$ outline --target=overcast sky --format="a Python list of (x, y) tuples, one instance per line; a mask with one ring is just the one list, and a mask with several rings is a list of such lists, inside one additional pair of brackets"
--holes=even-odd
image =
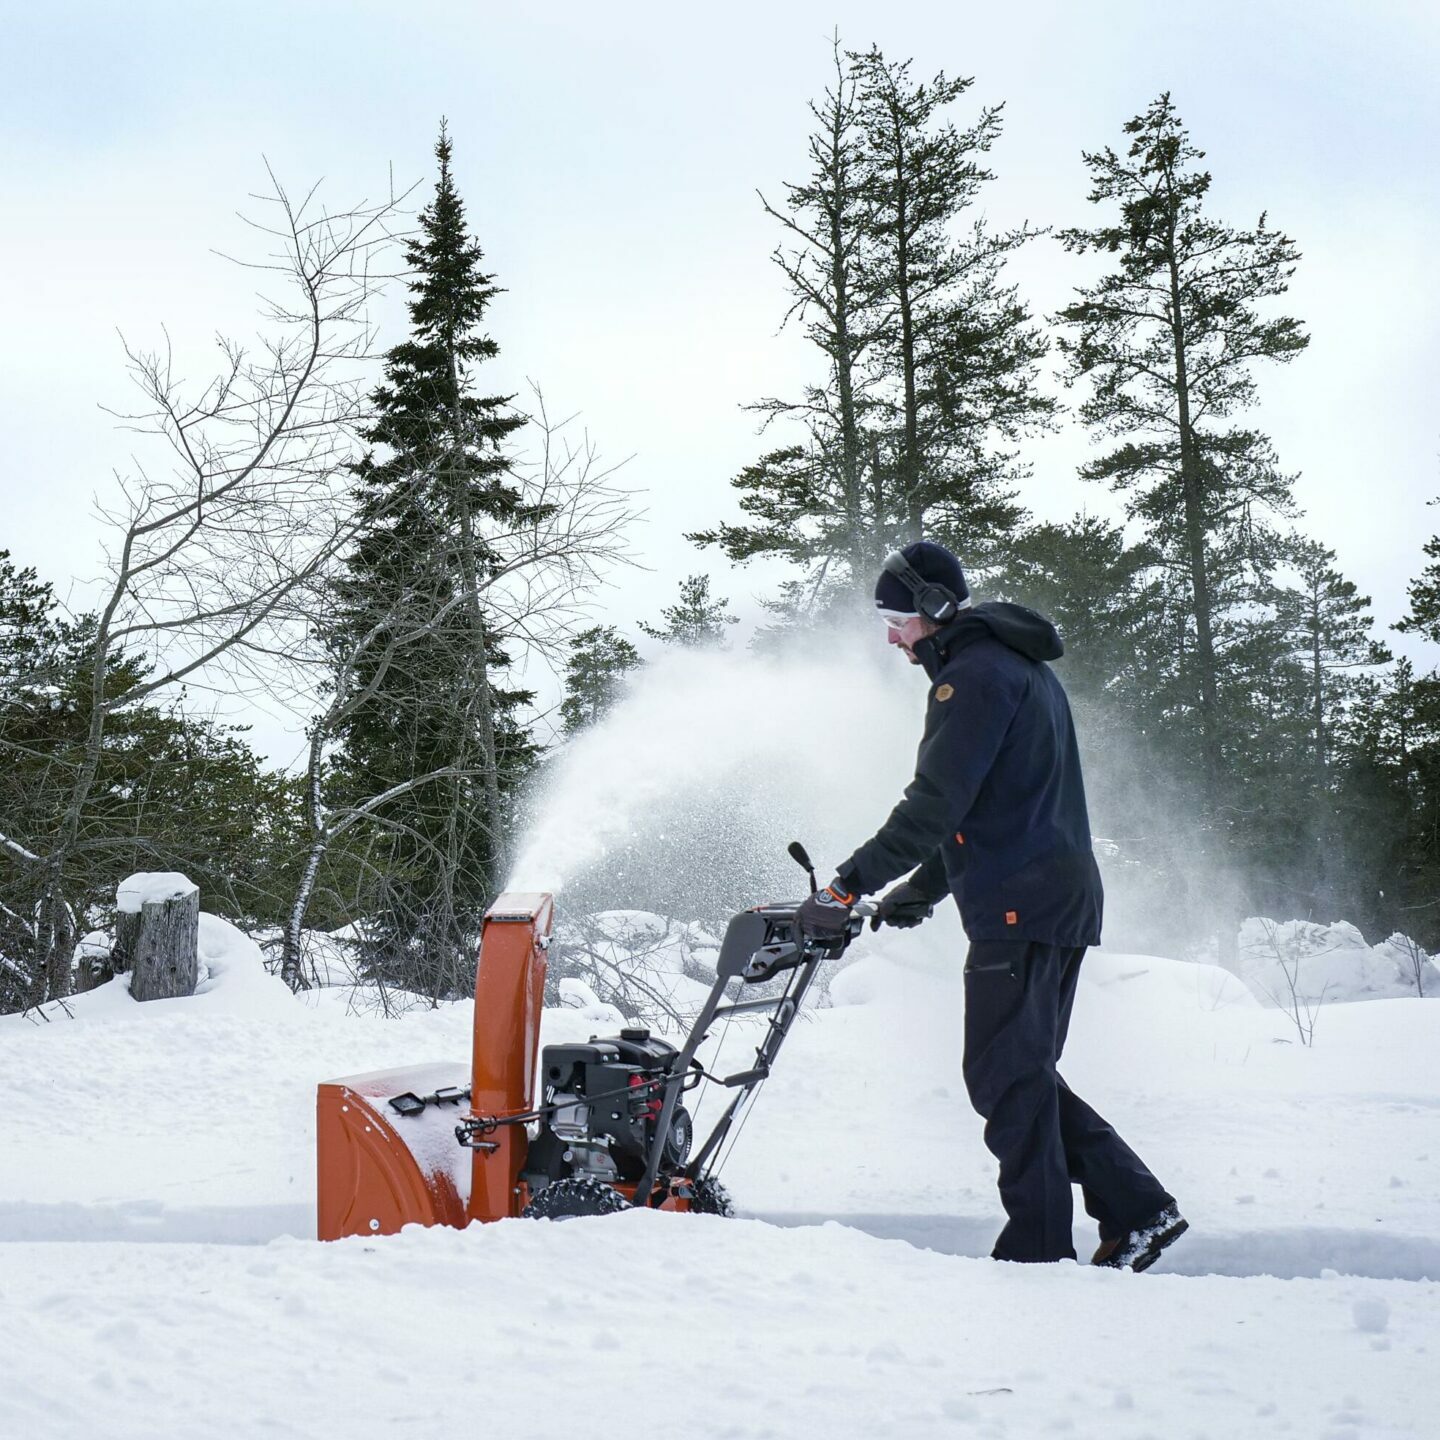
[[(624, 472), (649, 514), (634, 540), (649, 570), (620, 574), (598, 607), (622, 626), (670, 601), (681, 576), (703, 569), (746, 611), (776, 576), (693, 551), (682, 533), (735, 514), (728, 480), (761, 449), (743, 402), (796, 389), (813, 364), (797, 338), (776, 333), (787, 299), (768, 256), (778, 236), (756, 198), (804, 175), (808, 100), (827, 84), (831, 29), (847, 44), (976, 79), (957, 116), (1004, 101), (1006, 122), (984, 208), (997, 223), (1094, 224), (1080, 150), (1122, 144), (1121, 125), (1167, 87), (1214, 175), (1211, 212), (1239, 225), (1265, 211), (1305, 255), (1286, 306), (1309, 326), (1312, 345), (1292, 366), (1261, 372), (1258, 420), (1297, 481), (1307, 531), (1337, 550), (1342, 569), (1372, 595), (1383, 626), (1402, 615), (1424, 539), (1440, 528), (1440, 458), (1436, 136), (1440, 134), (1440, 4), (1425, 0), (1212, 3), (1184, 8), (1152, 3), (891, 4), (731, 3), (724, 6), (436, 3), (51, 4), (0, 2), (0, 156), (7, 222), (0, 231), (5, 294), (0, 362), (0, 545), (65, 591), (96, 572), (102, 535), (90, 514), (134, 444), (99, 407), (127, 404), (118, 332), (148, 343), (167, 325), (192, 375), (205, 374), (211, 335), (254, 330), (253, 282), (211, 252), (248, 244), (235, 213), (264, 182), (263, 156), (296, 189), (322, 177), (333, 206), (433, 176), (431, 151), (441, 115), (451, 121), (457, 180), (489, 265), (507, 291), (490, 310), (497, 384), (539, 380), (556, 409), (576, 410), (607, 457), (635, 456)], [(1089, 443), (1074, 420), (1029, 448), (1036, 474), (1022, 498), (1041, 519), (1115, 508), (1112, 498), (1075, 478)], [(1052, 241), (1037, 241), (1012, 269), (1036, 314), (1053, 313), (1085, 273)], [(398, 297), (383, 314), (388, 344), (404, 334)]]

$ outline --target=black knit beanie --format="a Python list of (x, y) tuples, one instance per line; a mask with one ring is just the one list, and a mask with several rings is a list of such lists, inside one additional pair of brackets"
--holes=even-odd
[[(969, 603), (970, 594), (961, 563), (951, 551), (935, 542), (923, 540), (905, 546), (901, 553), (922, 579), (948, 590), (962, 609)], [(915, 615), (919, 613), (914, 595), (899, 577), (887, 570), (882, 570), (875, 587), (875, 604), (878, 609), (902, 615)]]

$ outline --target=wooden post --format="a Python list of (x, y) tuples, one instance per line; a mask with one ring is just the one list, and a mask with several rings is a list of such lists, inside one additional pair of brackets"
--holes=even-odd
[(198, 979), (198, 889), (180, 874), (156, 875), (138, 874), (123, 882), (119, 890), (120, 909), (116, 916), (116, 941), (111, 963), (115, 972), (132, 971), (131, 994), (138, 1001), (192, 995)]

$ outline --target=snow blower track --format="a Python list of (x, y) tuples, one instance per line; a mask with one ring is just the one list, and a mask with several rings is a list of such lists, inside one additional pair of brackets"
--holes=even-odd
[(393, 1440), (394, 1435), (472, 1433), (481, 1376), (486, 1430), (558, 1440), (573, 1433), (574, 1407), (645, 1395), (650, 1414), (683, 1418), (686, 1433), (703, 1437), (1040, 1436), (1062, 1416), (1073, 1436), (1423, 1435), (1435, 1396), (1433, 1330), (1440, 1285), (1368, 1281), (1145, 1277), (1073, 1267), (1025, 1269), (933, 1253), (836, 1224), (787, 1230), (751, 1221), (633, 1213), (561, 1224), (510, 1222), (463, 1231), (410, 1231), (377, 1243), (280, 1241), (266, 1247), (10, 1245), (1, 1285), (9, 1349), (28, 1355), (23, 1379), (0, 1398), (3, 1433), (56, 1440), (151, 1440), (155, 1433)]

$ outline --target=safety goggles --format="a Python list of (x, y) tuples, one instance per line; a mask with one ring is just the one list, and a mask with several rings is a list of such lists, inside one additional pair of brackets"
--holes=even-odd
[(888, 629), (901, 630), (906, 623), (916, 618), (916, 614), (907, 614), (879, 609), (878, 614), (881, 623)]

